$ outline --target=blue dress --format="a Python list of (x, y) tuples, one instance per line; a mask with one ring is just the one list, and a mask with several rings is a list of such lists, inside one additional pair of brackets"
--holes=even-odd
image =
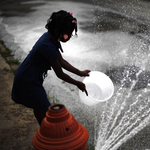
[(51, 66), (49, 60), (57, 60), (58, 58), (59, 53), (59, 49), (62, 50), (60, 42), (59, 42), (52, 36), (51, 36), (49, 32), (45, 32), (39, 39), (35, 44), (32, 49), (31, 51), (25, 59), (18, 68), (15, 74), (13, 86), (12, 91), (12, 99), (17, 103), (22, 104), (27, 107), (35, 109), (47, 111), (49, 106), (51, 105), (48, 99), (47, 100), (47, 95), (44, 89), (43, 84), (44, 79), (47, 73), (47, 71), (51, 69)]

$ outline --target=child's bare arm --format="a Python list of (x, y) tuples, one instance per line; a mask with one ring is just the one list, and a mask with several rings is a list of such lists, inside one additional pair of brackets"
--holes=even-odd
[(77, 75), (82, 76), (89, 76), (89, 74), (87, 74), (91, 71), (89, 70), (87, 70), (81, 71), (73, 66), (64, 59), (63, 58), (60, 52), (59, 57), (59, 61), (61, 66), (65, 69)]
[(87, 91), (86, 90), (85, 84), (79, 81), (75, 80), (65, 73), (63, 71), (61, 67), (61, 65), (59, 61), (60, 60), (56, 60), (54, 61), (50, 60), (50, 63), (54, 71), (58, 78), (59, 78), (69, 83), (76, 85), (80, 90), (84, 92), (88, 95)]

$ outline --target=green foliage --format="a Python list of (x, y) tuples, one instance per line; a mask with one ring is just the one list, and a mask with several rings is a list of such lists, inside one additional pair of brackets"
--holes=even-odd
[[(9, 49), (5, 47), (5, 51), (2, 51), (0, 48), (1, 52), (1, 56), (6, 59), (8, 57), (14, 56), (11, 54), (13, 52)], [(4, 45), (3, 44), (3, 46), (4, 46)]]
[(89, 146), (91, 147), (86, 149), (88, 150), (95, 150), (95, 147), (94, 146)]
[(4, 45), (4, 41), (2, 40), (0, 40), (0, 42), (3, 46)]
[(6, 62), (10, 65), (14, 64), (19, 65), (20, 63), (19, 59), (14, 59), (10, 60), (6, 59)]
[(11, 70), (13, 73), (14, 75), (16, 73), (17, 69), (15, 68), (11, 68)]
[(76, 91), (74, 89), (70, 89), (72, 91)]
[(8, 48), (6, 46), (4, 42), (5, 41), (0, 40), (0, 42), (4, 48), (4, 49), (3, 51), (0, 47), (0, 52), (1, 56), (5, 59), (6, 63), (9, 64), (10, 67), (12, 72), (15, 74), (15, 73), (17, 69), (20, 64), (20, 59), (19, 58), (17, 59), (12, 58), (15, 56), (12, 54), (12, 50), (11, 50)]
[(50, 97), (47, 93), (47, 96), (48, 100), (54, 104), (58, 104), (59, 102), (59, 101), (56, 97), (52, 96), (54, 97)]

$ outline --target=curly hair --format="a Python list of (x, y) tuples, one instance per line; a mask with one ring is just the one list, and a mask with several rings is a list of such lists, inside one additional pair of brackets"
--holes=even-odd
[(48, 29), (48, 33), (49, 32), (54, 35), (55, 35), (55, 31), (57, 28), (58, 32), (58, 36), (60, 36), (62, 32), (64, 32), (68, 30), (72, 30), (71, 31), (75, 30), (75, 34), (77, 35), (77, 19), (72, 16), (72, 13), (62, 10), (60, 10), (60, 11), (52, 13), (51, 17), (47, 20), (47, 24), (45, 26), (46, 29)]

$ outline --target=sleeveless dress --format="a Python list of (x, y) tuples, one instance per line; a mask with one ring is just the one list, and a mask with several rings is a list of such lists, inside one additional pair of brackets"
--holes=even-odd
[(20, 65), (17, 70), (15, 74), (13, 86), (12, 91), (12, 100), (18, 104), (22, 104), (27, 107), (40, 110), (47, 111), (49, 106), (51, 105), (48, 99), (47, 100), (47, 95), (44, 89), (43, 84), (44, 79), (47, 73), (47, 71), (51, 69), (51, 66), (49, 60), (57, 60), (58, 58), (59, 53), (59, 49), (62, 50), (61, 44), (52, 36), (51, 36), (49, 32), (45, 32), (39, 39), (35, 44), (30, 52), (23, 62)]

